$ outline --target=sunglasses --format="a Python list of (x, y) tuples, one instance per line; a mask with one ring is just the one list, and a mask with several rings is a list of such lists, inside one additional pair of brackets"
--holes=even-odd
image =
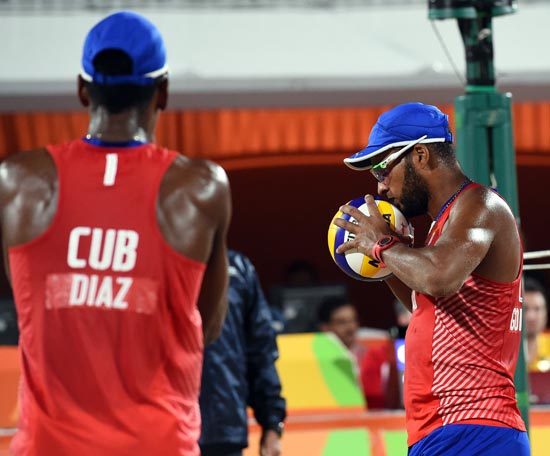
[(391, 171), (406, 154), (411, 151), (414, 146), (422, 141), (427, 138), (426, 134), (415, 141), (407, 145), (403, 148), (389, 155), (383, 160), (377, 164), (370, 169), (371, 173), (376, 179), (379, 183), (383, 183), (384, 181), (389, 175)]

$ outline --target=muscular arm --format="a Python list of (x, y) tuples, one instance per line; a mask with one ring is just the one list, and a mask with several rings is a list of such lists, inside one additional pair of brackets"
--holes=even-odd
[(58, 190), (55, 165), (51, 156), (44, 148), (31, 151), (23, 152), (12, 155), (0, 164), (0, 222), (6, 274), (10, 277), (9, 265), (7, 253), (8, 248), (28, 242), (42, 234), (49, 226), (55, 214), (57, 206), (57, 194)]
[(208, 161), (202, 160), (191, 160), (182, 156), (177, 158), (166, 174), (160, 189), (157, 213), (160, 228), (166, 241), (178, 252), (197, 261), (205, 263), (206, 267), (198, 302), (198, 309), (201, 314), (205, 344), (217, 338), (221, 330), (227, 309), (228, 262), (226, 248), (226, 238), (231, 215), (231, 203), (229, 185), (226, 174), (222, 168)]
[(213, 238), (211, 253), (207, 263), (207, 267), (204, 275), (198, 302), (198, 308), (202, 319), (204, 343), (208, 344), (218, 338), (221, 332), (228, 308), (227, 291), (229, 281), (228, 270), (227, 241), (227, 233), (231, 217), (231, 203), (229, 186), (225, 172), (219, 167), (215, 171), (216, 177), (219, 181), (214, 206), (214, 212), (219, 218), (218, 228)]
[(228, 308), (227, 294), (228, 280), (228, 265), (226, 239), (226, 229), (222, 232), (219, 232), (214, 240), (212, 248), (212, 252), (204, 275), (198, 302), (198, 308), (201, 315), (203, 329), (204, 345), (209, 344), (219, 337)]
[[(432, 246), (412, 249), (404, 244), (397, 244), (382, 253), (382, 257), (388, 267), (402, 283), (411, 289), (433, 296), (447, 296), (457, 291), (472, 272), (476, 272), (489, 279), (500, 282), (508, 282), (516, 279), (520, 264), (519, 241), (513, 216), (505, 203), (488, 189), (478, 188), (468, 191), (457, 201), (438, 241)], [(364, 216), (356, 209), (346, 209), (352, 216), (362, 218), (355, 230), (357, 236), (355, 240), (341, 247), (343, 251), (354, 247), (369, 255), (376, 240), (389, 231), (375, 207), (372, 198), (368, 198), (368, 204), (374, 206), (370, 212), (374, 216)], [(405, 290), (395, 282), (391, 282), (389, 287), (401, 294)], [(352, 224), (348, 222), (344, 227), (354, 231)]]

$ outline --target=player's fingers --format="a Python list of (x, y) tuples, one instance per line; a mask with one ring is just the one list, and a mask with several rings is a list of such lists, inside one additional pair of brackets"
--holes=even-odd
[(378, 207), (373, 196), (369, 194), (368, 194), (366, 195), (365, 196), (365, 202), (367, 206), (369, 216), (370, 215), (379, 213)]
[(358, 228), (357, 224), (353, 223), (348, 220), (347, 220), (340, 218), (336, 218), (333, 222), (333, 224), (347, 231), (355, 233)]
[(348, 241), (343, 243), (336, 249), (336, 253), (341, 254), (343, 254), (349, 250), (356, 248), (357, 241)]
[(365, 214), (355, 207), (350, 205), (343, 205), (341, 206), (340, 206), (339, 210), (345, 214), (349, 215), (355, 219), (359, 221), (362, 217), (366, 217)]

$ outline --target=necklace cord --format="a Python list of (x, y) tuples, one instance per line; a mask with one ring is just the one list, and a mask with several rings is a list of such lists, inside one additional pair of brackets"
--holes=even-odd
[(444, 212), (449, 206), (459, 195), (472, 181), (468, 178), (466, 178), (466, 179), (461, 185), (458, 189), (443, 205), (436, 216), (433, 221), (433, 225), (435, 225)]

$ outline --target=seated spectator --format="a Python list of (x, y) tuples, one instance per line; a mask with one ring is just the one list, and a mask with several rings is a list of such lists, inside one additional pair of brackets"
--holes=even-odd
[(325, 332), (330, 332), (336, 335), (340, 340), (356, 358), (358, 362), (364, 353), (364, 348), (357, 343), (357, 334), (359, 327), (359, 323), (356, 309), (347, 297), (336, 296), (325, 299), (320, 305), (318, 309), (318, 318), (320, 331)]
[(529, 371), (545, 371), (550, 370), (550, 344), (547, 338), (543, 337), (542, 334), (546, 328), (548, 317), (547, 302), (544, 289), (540, 283), (531, 277), (525, 277), (524, 282), (523, 307), (524, 328), (527, 345), (527, 363)]
[[(400, 397), (399, 374), (396, 370), (396, 363), (394, 347), (393, 343), (370, 348), (361, 359), (360, 366), (360, 375), (364, 394), (369, 409), (398, 408), (402, 408), (402, 402)], [(395, 324), (389, 329), (389, 333), (392, 340), (405, 338), (406, 331), (412, 315), (401, 302), (395, 300), (393, 304), (396, 319)]]

